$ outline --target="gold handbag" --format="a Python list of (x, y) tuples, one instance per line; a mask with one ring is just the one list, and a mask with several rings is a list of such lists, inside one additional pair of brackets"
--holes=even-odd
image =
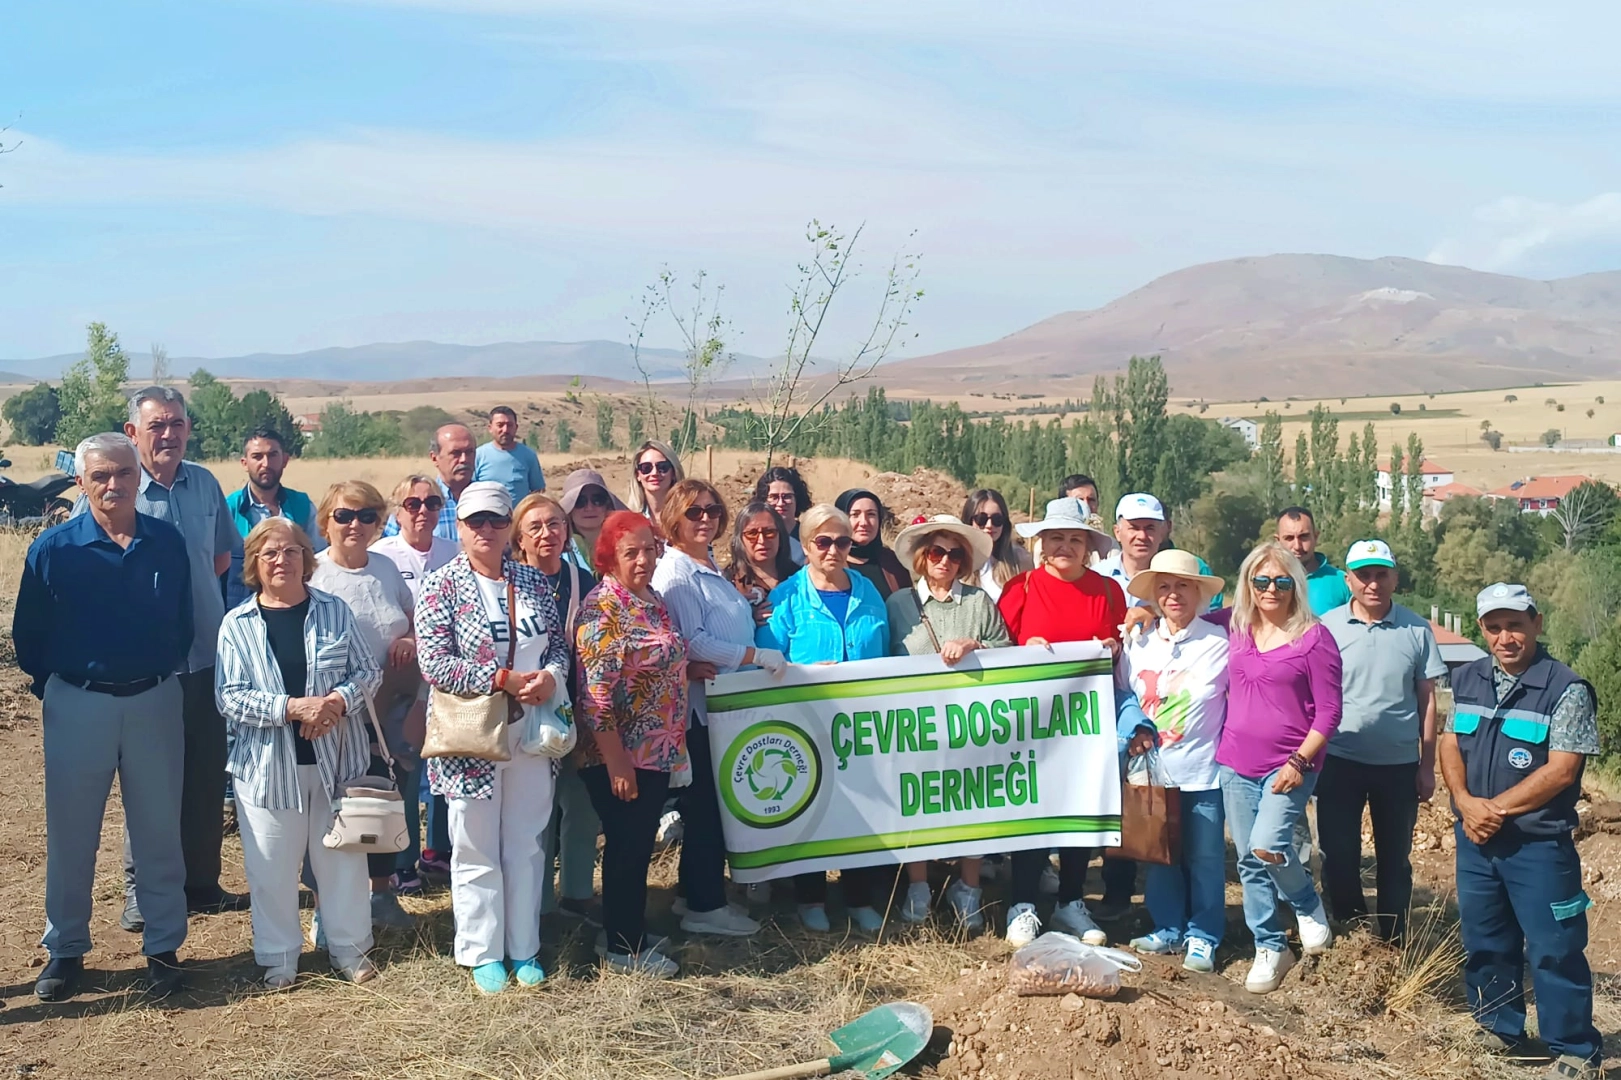
[[(489, 694), (459, 695), (433, 687), (430, 694), (430, 706), (422, 757), (466, 757), (494, 761), (510, 761), (507, 724), (515, 718), (517, 701), (502, 691)], [(507, 611), (509, 631), (509, 646), (506, 667), (509, 671), (515, 658), (516, 641), (515, 608), (515, 586), (510, 577), (507, 583)]]

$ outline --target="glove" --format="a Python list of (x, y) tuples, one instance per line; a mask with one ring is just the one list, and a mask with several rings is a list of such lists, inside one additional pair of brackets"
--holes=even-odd
[(787, 662), (783, 653), (777, 650), (764, 648), (756, 648), (754, 652), (754, 664), (774, 677), (781, 676), (786, 670)]

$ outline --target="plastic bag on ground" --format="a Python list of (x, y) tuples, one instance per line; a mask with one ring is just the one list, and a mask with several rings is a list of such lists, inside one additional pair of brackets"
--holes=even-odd
[(1141, 971), (1142, 963), (1137, 957), (1121, 950), (1090, 946), (1073, 936), (1060, 932), (1046, 932), (1016, 951), (1011, 959), (1008, 987), (1020, 996), (1062, 995), (1072, 993), (1093, 998), (1111, 998), (1117, 994), (1121, 985), (1120, 971)]

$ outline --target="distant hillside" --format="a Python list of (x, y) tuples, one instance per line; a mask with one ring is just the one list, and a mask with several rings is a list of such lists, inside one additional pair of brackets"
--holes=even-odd
[(1400, 258), (1364, 260), (1318, 255), (1275, 255), (1206, 264), (1171, 273), (1096, 310), (1062, 313), (992, 343), (886, 364), (881, 379), (897, 391), (940, 394), (1015, 389), (1084, 395), (1096, 373), (1121, 370), (1130, 355), (1162, 355), (1175, 395), (1217, 398), (1408, 392), (1473, 389), (1621, 376), (1621, 271), (1543, 282)]

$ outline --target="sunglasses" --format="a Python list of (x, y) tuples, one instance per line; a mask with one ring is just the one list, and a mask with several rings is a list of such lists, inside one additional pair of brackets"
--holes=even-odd
[(944, 561), (960, 566), (966, 559), (966, 552), (960, 548), (944, 548), (937, 545), (931, 545), (925, 552), (927, 558), (931, 561), (937, 562)]
[(1283, 575), (1275, 576), (1259, 575), (1252, 578), (1250, 583), (1256, 592), (1265, 592), (1272, 588), (1281, 593), (1291, 593), (1295, 587), (1295, 582), (1292, 577)]
[(854, 543), (850, 536), (829, 536), (824, 534), (816, 536), (813, 541), (813, 545), (821, 552), (826, 552), (836, 547), (840, 552), (848, 552)]
[(332, 520), (341, 525), (349, 525), (357, 520), (364, 525), (375, 525), (379, 520), (379, 514), (377, 510), (370, 508), (357, 510), (345, 507), (333, 510), (331, 514)]
[(757, 542), (763, 540), (777, 540), (779, 533), (775, 528), (752, 528), (744, 531), (742, 535), (745, 540), (752, 542)]
[(694, 504), (686, 508), (682, 515), (689, 521), (697, 523), (700, 519), (707, 518), (718, 521), (724, 515), (724, 508), (717, 504), (698, 505)]
[(583, 505), (608, 508), (611, 504), (610, 496), (599, 489), (588, 493), (583, 493), (576, 502), (576, 506)]
[(639, 475), (645, 476), (652, 475), (655, 471), (661, 475), (669, 475), (674, 473), (674, 465), (666, 459), (657, 462), (647, 461), (639, 462), (635, 469)]
[(468, 516), (461, 521), (474, 530), (494, 529), (499, 530), (509, 528), (512, 517), (491, 512), (479, 512)]
[(436, 513), (442, 510), (445, 504), (443, 499), (439, 496), (430, 496), (426, 498), (409, 497), (402, 500), (401, 505), (408, 513), (414, 514), (425, 508), (430, 512)]
[(1006, 526), (1008, 520), (1004, 514), (997, 512), (993, 513), (977, 513), (971, 517), (970, 521), (975, 527), (983, 528), (988, 525), (997, 528), (1002, 528)]

